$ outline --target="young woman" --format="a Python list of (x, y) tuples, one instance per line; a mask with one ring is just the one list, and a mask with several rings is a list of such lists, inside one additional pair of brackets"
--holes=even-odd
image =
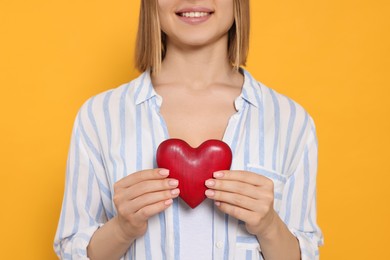
[[(298, 104), (259, 83), (246, 71), (239, 66), (245, 65), (249, 38), (249, 0), (142, 0), (137, 45), (137, 65), (142, 73), (138, 78), (118, 88), (100, 94), (87, 101), (80, 110), (75, 123), (68, 162), (66, 186), (61, 216), (55, 240), (55, 250), (59, 257), (66, 259), (278, 259), (318, 259), (318, 245), (322, 243), (322, 234), (316, 223), (316, 183), (317, 149), (315, 129), (312, 119)], [(179, 199), (178, 181), (170, 178), (168, 169), (158, 169), (156, 165), (156, 150), (159, 144), (169, 138), (181, 138), (195, 148), (207, 139), (218, 139), (228, 143), (233, 153), (232, 170), (213, 173), (215, 177), (205, 182), (207, 199), (195, 209), (191, 209)]]

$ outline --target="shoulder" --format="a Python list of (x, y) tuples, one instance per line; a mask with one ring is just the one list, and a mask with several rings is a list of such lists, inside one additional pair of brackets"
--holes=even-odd
[(317, 147), (317, 139), (315, 125), (312, 117), (304, 107), (291, 98), (271, 88), (260, 82), (253, 80), (254, 92), (258, 100), (260, 100), (258, 108), (263, 118), (265, 127), (269, 133), (272, 133), (272, 139), (274, 143), (277, 143), (278, 150), (283, 162), (287, 164), (286, 168), (282, 167), (282, 169), (286, 169), (287, 175), (293, 172), (304, 152), (306, 147), (314, 145), (313, 147)]
[(257, 96), (251, 100), (258, 100), (258, 106), (257, 106), (264, 118), (264, 123), (269, 129), (273, 129), (273, 132), (278, 135), (281, 140), (292, 143), (296, 142), (302, 144), (309, 142), (312, 139), (316, 140), (316, 135), (315, 124), (313, 118), (303, 106), (291, 98), (275, 90), (256, 80), (249, 74), (246, 76), (250, 79), (253, 90), (253, 95)]
[(292, 98), (280, 93), (273, 89), (268, 87), (261, 83), (259, 83), (261, 89), (264, 96), (264, 105), (269, 109), (275, 110), (275, 114), (279, 114), (281, 120), (285, 120), (293, 118), (298, 121), (307, 120), (312, 120), (312, 118), (306, 109), (300, 104), (294, 100)]
[(147, 75), (144, 73), (136, 78), (115, 88), (107, 90), (91, 97), (87, 100), (84, 103), (80, 108), (76, 116), (74, 124), (73, 131), (81, 131), (91, 139), (97, 140), (109, 132), (115, 131), (119, 126), (124, 117), (130, 117), (134, 114), (137, 98), (145, 92), (148, 91), (143, 85), (147, 83), (146, 80), (148, 79)]
[(252, 100), (257, 100), (259, 109), (261, 109), (267, 114), (271, 116), (274, 120), (278, 120), (282, 124), (288, 123), (294, 121), (294, 123), (303, 123), (307, 122), (314, 125), (312, 118), (306, 109), (300, 104), (291, 98), (281, 93), (259, 81), (255, 79), (252, 75), (247, 72), (245, 72), (248, 82), (252, 85), (253, 93), (256, 97)]
[(141, 86), (144, 82), (145, 72), (136, 78), (115, 88), (107, 90), (98, 94), (93, 96), (86, 100), (79, 110), (78, 115), (83, 117), (87, 116), (102, 117), (106, 113), (110, 113), (115, 111), (120, 110), (120, 106), (126, 105), (127, 106), (131, 106), (135, 104), (137, 95), (137, 90), (143, 86)]

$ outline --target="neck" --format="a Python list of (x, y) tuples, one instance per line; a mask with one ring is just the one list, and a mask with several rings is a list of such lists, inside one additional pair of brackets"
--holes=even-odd
[(179, 46), (169, 42), (167, 44), (167, 50), (166, 55), (162, 64), (161, 72), (156, 76), (159, 82), (161, 78), (174, 80), (192, 88), (201, 88), (209, 85), (216, 81), (220, 82), (227, 81), (238, 73), (233, 68), (228, 59), (227, 52), (227, 36), (216, 43), (209, 45), (200, 47), (184, 46)]

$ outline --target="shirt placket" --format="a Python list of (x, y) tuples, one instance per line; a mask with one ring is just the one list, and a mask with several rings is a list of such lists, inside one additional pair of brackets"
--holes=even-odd
[[(165, 225), (166, 229), (165, 238), (165, 255), (160, 259), (172, 260), (179, 259), (181, 256), (176, 255), (175, 244), (175, 236), (174, 227), (175, 223), (174, 219), (173, 206), (167, 208), (164, 212), (165, 218)], [(169, 136), (168, 130), (164, 120), (160, 113), (160, 109), (162, 102), (162, 97), (156, 94), (149, 100), (152, 110), (153, 108), (154, 120), (154, 125), (159, 127), (156, 128), (157, 131), (156, 136), (157, 143), (161, 142), (170, 137)], [(159, 246), (158, 244), (154, 246)]]
[[(238, 224), (238, 220), (235, 219), (223, 213), (215, 207), (214, 218), (213, 243), (213, 259), (216, 260), (225, 259), (223, 260), (234, 259), (235, 244)], [(242, 109), (244, 101), (240, 95), (235, 101), (235, 105), (238, 112), (232, 116), (229, 120), (223, 139), (230, 147), (234, 137), (235, 130), (237, 129), (239, 120), (242, 115), (240, 110)]]

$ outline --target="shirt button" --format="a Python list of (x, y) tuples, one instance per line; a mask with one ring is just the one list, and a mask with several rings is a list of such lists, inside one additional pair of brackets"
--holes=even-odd
[(223, 247), (223, 242), (222, 241), (218, 241), (217, 243), (216, 241), (216, 247), (220, 249), (221, 248)]

